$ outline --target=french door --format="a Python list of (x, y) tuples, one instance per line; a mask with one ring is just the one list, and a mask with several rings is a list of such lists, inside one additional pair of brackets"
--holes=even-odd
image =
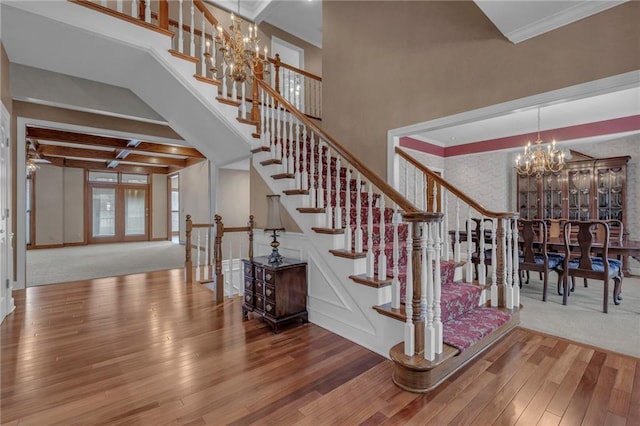
[(148, 185), (95, 183), (89, 183), (89, 200), (90, 206), (88, 214), (89, 232), (88, 241), (92, 243), (109, 242), (144, 241), (149, 240), (149, 234)]

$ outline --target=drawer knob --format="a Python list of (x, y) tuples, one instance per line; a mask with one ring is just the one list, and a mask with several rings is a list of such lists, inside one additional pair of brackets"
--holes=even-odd
[(267, 275), (266, 273), (266, 280), (271, 280), (272, 276), (269, 272)]
[(249, 301), (251, 297), (249, 296), (251, 295), (245, 295), (245, 300), (248, 301)]
[(267, 305), (266, 308), (266, 310), (270, 312), (272, 310), (272, 306), (271, 305)]
[(267, 288), (266, 290), (266, 294), (267, 296), (271, 296), (272, 292), (271, 289)]

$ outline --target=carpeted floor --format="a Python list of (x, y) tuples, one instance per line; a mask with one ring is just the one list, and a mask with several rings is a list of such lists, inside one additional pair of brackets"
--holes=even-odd
[(157, 241), (153, 242), (140, 242), (105, 244), (98, 244), (50, 249), (27, 250), (27, 286), (32, 286), (122, 275), (160, 270), (182, 268), (184, 264), (185, 254), (185, 246), (167, 241)]
[[(590, 280), (588, 289), (583, 287), (582, 280), (578, 280), (576, 290), (571, 296), (566, 306), (561, 305), (562, 299), (556, 292), (557, 276), (552, 272), (546, 302), (542, 302), (542, 284), (537, 273), (531, 273), (531, 283), (523, 285), (521, 292), (521, 323), (522, 327), (625, 354), (640, 357), (640, 277), (625, 277), (623, 285), (623, 302), (617, 306), (610, 301), (608, 314), (602, 313), (603, 283), (598, 281)], [(94, 245), (41, 250), (31, 250), (27, 252), (27, 285), (32, 286), (161, 270), (182, 268), (184, 263), (184, 246), (167, 241)]]
[(630, 355), (640, 358), (640, 277), (624, 277), (622, 290), (623, 300), (619, 306), (614, 305), (612, 300), (613, 282), (609, 286), (609, 305), (607, 314), (602, 312), (603, 294), (603, 281), (588, 280), (588, 288), (584, 288), (582, 279), (576, 279), (576, 288), (568, 299), (567, 305), (562, 306), (562, 296), (557, 295), (557, 274), (551, 273), (546, 302), (542, 302), (542, 281), (538, 279), (538, 273), (532, 272), (530, 284), (523, 284), (521, 291), (521, 303), (524, 307), (521, 312), (521, 326), (530, 329)]

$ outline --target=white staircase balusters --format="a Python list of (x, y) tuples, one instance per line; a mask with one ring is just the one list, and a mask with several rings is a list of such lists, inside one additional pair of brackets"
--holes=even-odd
[(367, 277), (372, 278), (374, 277), (375, 271), (374, 267), (375, 261), (373, 246), (373, 209), (374, 205), (373, 198), (373, 183), (369, 182), (368, 189), (367, 229), (367, 250), (366, 254), (367, 272)]
[(204, 12), (201, 15), (201, 24), (200, 47), (200, 74), (202, 77), (206, 77), (207, 71), (207, 63), (205, 53), (207, 52), (206, 48), (208, 44), (206, 37), (206, 18)]
[(356, 190), (356, 217), (355, 240), (355, 253), (363, 253), (363, 242), (362, 215), (362, 184), (360, 172), (357, 173)]
[(285, 113), (287, 118), (288, 124), (288, 146), (289, 150), (287, 166), (287, 173), (291, 174), (295, 174), (295, 170), (297, 166), (297, 158), (299, 151), (297, 145), (296, 147), (293, 131), (293, 116), (289, 113)]
[[(137, 0), (132, 0), (131, 5), (131, 17), (138, 19), (139, 15), (138, 6), (139, 8)], [(107, 1), (103, 2), (106, 3), (106, 2)]]
[(246, 88), (247, 82), (246, 80), (242, 82), (241, 83), (241, 91), (240, 108), (241, 119), (246, 119), (247, 117), (246, 92)]
[(507, 241), (506, 246), (506, 250), (504, 260), (506, 271), (505, 279), (506, 283), (506, 289), (505, 293), (506, 301), (506, 307), (509, 309), (513, 309), (514, 294), (513, 283), (513, 274), (512, 276), (513, 266), (512, 245), (513, 243), (512, 238), (513, 236), (511, 226), (511, 219), (505, 219), (505, 237)]
[(318, 135), (318, 151), (317, 166), (318, 164), (317, 174), (318, 178), (317, 179), (317, 206), (320, 208), (325, 208), (325, 195), (324, 193), (325, 189), (323, 185), (323, 179), (324, 181), (323, 172), (323, 167), (324, 163), (323, 158), (324, 143)]
[(441, 234), (443, 239), (442, 250), (442, 257), (446, 262), (451, 260), (450, 244), (449, 227), (449, 212), (447, 198), (448, 200), (448, 192), (446, 188), (442, 188), (442, 195), (443, 211), (444, 215), (442, 225), (442, 230)]
[(513, 286), (514, 294), (513, 298), (514, 308), (519, 308), (520, 304), (520, 286), (519, 263), (519, 251), (518, 244), (519, 238), (517, 218), (513, 218), (513, 248), (511, 252), (513, 259)]
[(472, 207), (468, 206), (467, 211), (467, 221), (466, 219), (467, 227), (467, 231), (466, 246), (467, 250), (466, 261), (466, 271), (465, 282), (470, 284), (473, 280), (473, 269), (472, 258), (473, 236), (473, 222), (471, 216), (471, 208)]
[(107, 0), (100, 0), (100, 3), (103, 7), (107, 7)]
[[(178, 38), (177, 36), (178, 43), (176, 51), (184, 53), (183, 34), (183, 20), (184, 22), (183, 13), (183, 0), (178, 0), (178, 25), (177, 32)], [(150, 3), (146, 6), (150, 9)], [(148, 1), (144, 3), (149, 3)]]
[(479, 224), (480, 228), (478, 237), (479, 250), (478, 257), (479, 255), (478, 274), (478, 281), (481, 286), (484, 286), (486, 283), (486, 275), (485, 252), (485, 217), (481, 215)]
[(205, 267), (203, 273), (203, 279), (204, 281), (208, 280), (209, 276), (209, 270), (210, 266), (209, 261), (209, 236), (210, 232), (209, 228), (206, 228), (205, 235), (205, 246), (204, 244), (205, 252), (204, 261)]
[(146, 1), (143, 3), (144, 7), (144, 16), (145, 22), (150, 23), (151, 23), (151, 6), (150, 1)]
[(387, 277), (387, 259), (385, 251), (386, 240), (385, 217), (385, 200), (383, 195), (381, 193), (379, 201), (380, 218), (379, 229), (380, 239), (379, 248), (380, 252), (378, 258), (378, 269), (377, 274), (379, 280), (385, 280)]
[(274, 129), (274, 146), (275, 148), (273, 152), (274, 159), (281, 160), (282, 156), (282, 141), (280, 133), (280, 129), (281, 125), (280, 120), (280, 107), (274, 97), (273, 101), (274, 103), (273, 105), (275, 109), (274, 112), (273, 125), (274, 123), (273, 131)]
[(225, 100), (228, 96), (228, 88), (227, 84), (228, 80), (227, 73), (227, 67), (228, 67), (227, 63), (223, 60), (222, 62), (221, 60), (222, 70), (222, 74), (221, 78), (222, 80), (221, 93), (221, 97)]
[(200, 280), (201, 282), (201, 266), (200, 262), (201, 256), (201, 245), (200, 232), (200, 228), (197, 228), (197, 236), (196, 251), (197, 255), (196, 262), (196, 269), (195, 280), (199, 282)]
[(237, 101), (238, 99), (238, 89), (237, 85), (241, 83), (232, 80), (231, 86), (232, 88), (231, 98), (233, 101)]
[[(423, 245), (422, 265), (423, 275), (422, 279), (423, 285), (422, 305), (426, 312), (425, 341), (424, 358), (432, 362), (435, 358), (435, 330), (433, 325), (434, 315), (434, 279), (433, 275), (434, 245), (434, 239), (433, 234), (434, 228), (431, 223), (422, 223), (423, 235), (422, 239)], [(426, 244), (424, 242), (426, 235)]]
[(404, 190), (403, 194), (405, 198), (409, 198), (409, 164), (407, 160), (405, 159), (401, 159), (403, 164), (404, 164)]
[(269, 145), (269, 140), (267, 126), (269, 109), (266, 103), (265, 91), (260, 89), (260, 98), (261, 112), (260, 116), (261, 124), (260, 129), (261, 127), (260, 136), (260, 146), (264, 147)]
[(402, 216), (398, 213), (397, 204), (394, 208), (394, 212), (392, 217), (393, 231), (393, 270), (392, 293), (391, 307), (394, 309), (399, 309), (401, 301), (400, 298), (401, 291), (400, 286), (401, 288), (399, 277), (399, 249), (400, 251), (399, 242), (398, 227), (402, 220)]
[(326, 155), (325, 160), (326, 162), (325, 169), (326, 176), (325, 180), (326, 196), (325, 201), (326, 207), (325, 211), (326, 223), (327, 228), (333, 228), (333, 207), (332, 203), (337, 199), (337, 193), (335, 199), (332, 195), (332, 162), (331, 151), (328, 144), (325, 146), (326, 150)]
[(434, 264), (435, 268), (434, 279), (433, 306), (434, 319), (433, 321), (435, 348), (435, 353), (439, 354), (443, 352), (443, 326), (441, 316), (441, 288), (442, 284), (441, 275), (441, 260), (440, 255), (443, 242), (443, 236), (447, 234), (442, 232), (441, 223), (433, 223), (432, 225), (436, 231), (435, 236), (435, 255)]
[(190, 3), (190, 46), (189, 55), (193, 57), (195, 57), (195, 6), (193, 2), (193, 0), (191, 0)]
[(498, 307), (498, 298), (497, 275), (497, 261), (496, 236), (498, 219), (493, 219), (491, 240), (492, 250), (492, 258), (495, 263), (492, 269), (492, 279), (490, 295), (491, 295), (491, 307)]
[(412, 228), (415, 224), (409, 221), (408, 226), (408, 232), (406, 244), (407, 260), (406, 284), (405, 299), (405, 314), (406, 318), (404, 330), (404, 353), (408, 356), (413, 356), (415, 351), (415, 326), (413, 323), (413, 308), (412, 304), (413, 294), (412, 254), (412, 237), (413, 233)]
[(346, 251), (352, 251), (353, 246), (352, 241), (353, 235), (351, 227), (351, 183), (350, 185), (351, 177), (351, 171), (348, 167), (345, 174), (345, 214), (344, 221), (345, 219), (344, 238), (345, 242), (344, 246)]
[[(309, 179), (308, 175), (309, 171), (308, 149), (307, 132), (306, 126), (302, 125), (302, 157), (300, 177), (300, 189), (309, 191)], [(298, 126), (296, 133), (296, 137), (299, 141), (300, 137), (300, 129)]]
[(341, 187), (341, 181), (340, 174), (341, 162), (340, 157), (336, 155), (335, 164), (336, 175), (335, 176), (335, 193), (334, 220), (334, 228), (338, 229), (342, 229), (342, 210)]
[(461, 257), (460, 234), (460, 199), (456, 197), (456, 223), (454, 240), (454, 262), (461, 262)]
[(312, 131), (309, 138), (310, 158), (309, 187), (309, 196), (311, 203), (310, 203), (312, 208), (316, 208), (321, 207), (318, 202), (317, 195), (318, 188), (316, 176), (316, 145), (314, 139), (314, 135)]
[(123, 0), (117, 0), (116, 5), (116, 10), (121, 13), (123, 12)]

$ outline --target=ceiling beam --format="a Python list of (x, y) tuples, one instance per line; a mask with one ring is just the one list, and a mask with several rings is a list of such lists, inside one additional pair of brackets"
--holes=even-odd
[(79, 160), (62, 158), (63, 157), (46, 157), (42, 156), (50, 161), (52, 165), (62, 167), (83, 168), (88, 170), (101, 171), (123, 172), (127, 173), (150, 174), (167, 174), (176, 170), (172, 167), (157, 167), (141, 166), (126, 164), (120, 164), (114, 168), (109, 168), (107, 162), (99, 162)]
[(40, 145), (39, 154), (51, 157), (70, 157), (94, 159), (99, 159), (107, 161), (115, 160), (148, 164), (169, 166), (186, 167), (187, 163), (187, 159), (179, 159), (164, 157), (156, 157), (139, 154), (130, 154), (122, 159), (117, 158), (117, 152), (103, 151), (92, 149), (75, 148), (49, 145)]
[(169, 154), (199, 158), (205, 158), (200, 152), (193, 148), (175, 145), (146, 142), (140, 142), (135, 148), (128, 146), (131, 139), (101, 136), (60, 130), (42, 128), (27, 126), (27, 137), (35, 139), (47, 140), (55, 142), (59, 142), (79, 144), (120, 149), (134, 149), (138, 151), (143, 151), (151, 153)]

